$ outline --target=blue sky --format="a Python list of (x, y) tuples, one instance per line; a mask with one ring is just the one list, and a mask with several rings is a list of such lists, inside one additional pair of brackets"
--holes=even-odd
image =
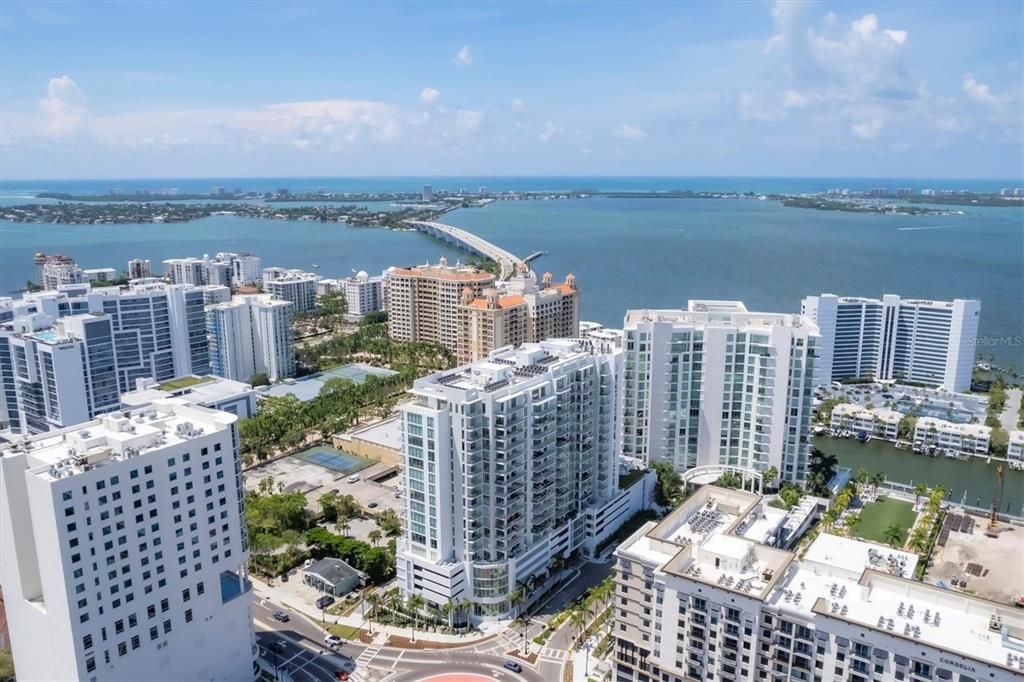
[(928, 2), (530, 3), (17, 2), (0, 3), (0, 178), (521, 174), (869, 176), (1022, 178), (1024, 2)]

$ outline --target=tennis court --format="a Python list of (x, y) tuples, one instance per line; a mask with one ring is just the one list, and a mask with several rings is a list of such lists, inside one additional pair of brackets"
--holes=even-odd
[(357, 472), (373, 464), (371, 460), (325, 446), (316, 446), (292, 455), (291, 457), (344, 474), (349, 474)]

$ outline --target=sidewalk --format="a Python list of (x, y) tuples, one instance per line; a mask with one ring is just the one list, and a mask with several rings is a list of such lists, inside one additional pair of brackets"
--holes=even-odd
[[(265, 600), (300, 613), (317, 625), (321, 626), (321, 612), (313, 605), (296, 598), (294, 593), (284, 590), (277, 586), (269, 586), (258, 578), (250, 577), (256, 600)], [(417, 628), (414, 636), (417, 641), (434, 642), (441, 644), (456, 644), (460, 646), (470, 646), (492, 637), (506, 630), (513, 621), (501, 621), (480, 623), (479, 630), (466, 634), (452, 634), (424, 631)], [(345, 625), (369, 631), (372, 625), (374, 646), (383, 646), (391, 635), (408, 639), (412, 638), (412, 628), (383, 625), (375, 622), (371, 624), (362, 617), (360, 607), (349, 616), (337, 616), (328, 614), (324, 616), (327, 623)]]

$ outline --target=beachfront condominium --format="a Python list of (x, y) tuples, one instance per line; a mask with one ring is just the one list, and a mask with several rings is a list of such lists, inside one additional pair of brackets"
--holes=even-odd
[(660, 523), (648, 522), (616, 549), (612, 614), (615, 679), (621, 682), (715, 680), (745, 681), (780, 680), (883, 682), (978, 682), (1024, 680), (1024, 610), (914, 579), (917, 555), (856, 539), (821, 533), (798, 555), (773, 546), (793, 513), (770, 507), (766, 498), (742, 491), (704, 485)]
[(288, 269), (277, 267), (263, 269), (262, 276), (264, 291), (278, 300), (287, 301), (292, 303), (294, 313), (308, 313), (316, 310), (316, 283), (321, 279), (319, 275), (294, 269)]
[[(46, 266), (70, 266), (66, 272), (73, 272), (77, 266), (73, 258), (62, 254), (46, 254), (42, 252), (36, 252), (34, 256), (35, 277), (34, 281), (37, 285), (47, 288), (46, 281), (47, 280), (46, 271)], [(55, 276), (59, 279), (65, 279), (68, 275), (57, 275), (62, 271), (59, 267), (55, 267), (51, 272), (51, 281)], [(80, 283), (84, 278), (76, 282), (60, 282), (57, 284)]]
[(128, 262), (127, 273), (129, 280), (151, 278), (152, 274), (151, 260), (134, 258)]
[(208, 306), (206, 310), (206, 323), (210, 349), (211, 371), (215, 375), (238, 381), (247, 381), (256, 373), (266, 374), (270, 380), (275, 381), (293, 376), (296, 369), (292, 325), (292, 302), (276, 300), (269, 294), (234, 296), (229, 302)]
[(893, 380), (941, 388), (955, 393), (970, 389), (981, 305), (979, 300), (956, 299), (952, 301), (906, 300), (891, 294), (875, 299), (823, 294), (802, 299), (802, 313), (815, 320), (821, 331), (819, 358), (816, 368), (816, 383), (820, 385), (851, 379)]
[(163, 261), (165, 277), (169, 279), (172, 283), (179, 284), (201, 285), (206, 283), (206, 272), (203, 259), (193, 257), (169, 259)]
[(389, 334), (396, 340), (418, 342), (434, 342), (457, 354), (460, 333), (459, 310), (466, 288), (470, 289), (474, 298), (481, 296), (484, 289), (493, 285), (495, 278), (492, 274), (471, 266), (457, 264), (450, 267), (443, 256), (437, 265), (424, 265), (407, 268), (391, 268), (386, 273), (387, 301)]
[(341, 280), (340, 284), (346, 300), (347, 314), (351, 317), (361, 317), (367, 314), (380, 311), (384, 309), (383, 275), (369, 276), (367, 272), (361, 271), (355, 275)]
[(513, 609), (507, 595), (521, 588), (527, 600), (549, 576), (551, 562), (583, 547), (592, 554), (597, 544), (614, 532), (617, 525), (598, 526), (594, 520), (604, 517), (603, 508), (616, 498), (619, 446), (619, 384), (621, 377), (621, 351), (560, 338), (497, 351), (485, 360), (416, 380), (412, 389), (413, 400), (400, 406), (402, 474), (405, 492), (405, 530), (397, 552), (397, 583), (403, 594), (417, 594), (437, 606), (453, 600), (472, 602), (475, 617), (502, 617)]
[(95, 421), (37, 436), (4, 448), (0, 463), (0, 576), (18, 680), (136, 681), (141, 680), (252, 680), (255, 647), (250, 585), (246, 575), (248, 545), (243, 516), (243, 497), (236, 416), (165, 398), (139, 411), (106, 415)]
[[(0, 415), (0, 423), (16, 432), (29, 433), (76, 424), (110, 408), (110, 391), (121, 393), (132, 390), (137, 379), (146, 377), (160, 381), (189, 374), (207, 374), (211, 369), (206, 331), (204, 291), (200, 288), (140, 280), (127, 287), (92, 288), (87, 284), (51, 291), (32, 293), (11, 304), (10, 319), (0, 324), (0, 391), (4, 396), (4, 413)], [(107, 387), (112, 372), (114, 385)]]
[(723, 465), (762, 471), (774, 465), (782, 480), (799, 481), (805, 478), (810, 449), (809, 428), (812, 411), (813, 373), (819, 330), (808, 318), (790, 314), (749, 312), (740, 301), (690, 301), (686, 310), (629, 310), (625, 316), (624, 454), (648, 462), (667, 461), (681, 472), (698, 466)]
[(539, 341), (549, 338), (576, 338), (579, 333), (579, 293), (574, 275), (569, 274), (564, 282), (554, 283), (551, 273), (545, 273), (540, 284), (536, 282), (534, 273), (521, 273), (499, 289), (487, 287), (478, 298), (470, 287), (463, 288), (462, 303), (458, 308), (459, 319), (458, 362), (467, 363), (486, 357), (491, 351), (504, 346)]

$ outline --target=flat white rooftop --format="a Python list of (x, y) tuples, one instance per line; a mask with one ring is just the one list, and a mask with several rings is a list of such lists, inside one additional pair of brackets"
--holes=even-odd
[(463, 366), (452, 371), (438, 373), (416, 380), (412, 392), (419, 395), (439, 395), (445, 393), (446, 389), (477, 390), (485, 393), (534, 382), (538, 378), (563, 365), (593, 354), (592, 349), (581, 341), (566, 339), (550, 339), (536, 343), (526, 343), (516, 347), (504, 347), (491, 352), (488, 357)]
[[(189, 383), (189, 377), (176, 379), (158, 384), (154, 382), (145, 388), (142, 388), (122, 394), (120, 399), (122, 404), (131, 408), (139, 407), (161, 399), (171, 397), (180, 398), (190, 403), (202, 405), (218, 402), (250, 393), (254, 393), (254, 389), (246, 383), (214, 376), (192, 377), (195, 383)], [(176, 382), (182, 382), (178, 388)]]
[(1018, 672), (1024, 672), (1024, 611), (914, 580), (917, 555), (868, 542), (826, 534), (818, 535), (801, 561), (793, 553), (767, 546), (760, 538), (771, 537), (786, 515), (765, 505), (759, 495), (705, 485), (658, 524), (648, 523), (616, 549), (619, 556), (657, 566), (666, 573), (755, 597), (772, 606), (798, 613), (826, 616)]
[(702, 327), (770, 328), (775, 327), (804, 328), (817, 331), (817, 326), (810, 318), (797, 314), (757, 312), (749, 312), (740, 301), (690, 301), (687, 309), (639, 309), (627, 310), (625, 318), (625, 327), (629, 327), (644, 323), (669, 323)]
[(227, 429), (238, 419), (232, 414), (188, 404), (185, 400), (174, 398), (159, 400), (145, 408), (128, 413), (113, 413), (105, 415), (94, 421), (20, 440), (4, 448), (4, 454), (24, 453), (28, 460), (29, 473), (51, 482), (83, 473), (93, 468), (186, 442), (202, 435)]

